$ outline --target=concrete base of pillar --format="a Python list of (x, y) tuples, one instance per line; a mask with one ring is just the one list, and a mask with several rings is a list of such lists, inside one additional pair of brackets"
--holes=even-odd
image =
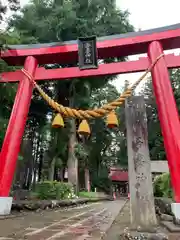
[(172, 212), (174, 215), (176, 219), (176, 220), (180, 220), (180, 203), (172, 203), (171, 206)]
[(0, 197), (0, 216), (2, 216), (9, 215), (11, 211), (12, 203), (13, 198), (11, 197)]

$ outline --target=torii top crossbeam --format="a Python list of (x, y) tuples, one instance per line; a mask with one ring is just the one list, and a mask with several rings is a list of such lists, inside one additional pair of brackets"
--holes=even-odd
[[(147, 53), (149, 43), (153, 41), (160, 41), (162, 45), (164, 50), (172, 49), (176, 48), (180, 48), (180, 23), (174, 25), (143, 31), (129, 33), (98, 38), (97, 44), (98, 52), (98, 58), (103, 59), (111, 57), (122, 57), (136, 54)], [(78, 48), (77, 41), (69, 41), (65, 42), (25, 45), (15, 45), (9, 46), (9, 50), (1, 54), (1, 58), (5, 60), (9, 65), (23, 65), (26, 57), (32, 55), (38, 60), (38, 64), (59, 63), (73, 63), (77, 62), (78, 58)]]
[[(159, 41), (161, 44), (164, 50), (180, 48), (180, 23), (173, 25), (154, 29), (111, 36), (100, 38), (98, 38), (97, 44), (98, 54), (98, 58), (102, 59), (110, 57), (121, 57), (136, 54), (147, 53), (149, 44), (154, 41)], [(39, 64), (58, 63), (74, 63), (78, 61), (78, 48), (77, 41), (68, 41), (70, 42), (57, 43), (22, 45), (14, 45), (8, 46), (9, 50), (1, 53), (1, 58), (5, 60), (10, 65), (24, 65), (24, 62), (27, 56), (32, 56), (36, 58)], [(120, 62), (100, 65), (98, 69), (95, 69), (80, 71), (78, 67), (51, 69), (47, 70), (42, 67), (37, 68), (34, 77), (36, 81), (47, 80), (57, 80), (75, 78), (81, 77), (98, 76), (126, 73), (139, 72), (146, 70), (149, 65), (149, 59), (145, 57), (135, 61)], [(1, 82), (16, 82), (23, 78), (23, 74), (20, 70), (15, 72), (9, 72), (1, 74)], [(168, 68), (175, 68), (180, 67), (180, 56), (174, 56), (172, 53), (165, 56), (166, 63)]]

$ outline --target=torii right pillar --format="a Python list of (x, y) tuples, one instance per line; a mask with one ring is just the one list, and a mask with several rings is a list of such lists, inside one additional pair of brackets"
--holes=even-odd
[[(164, 143), (170, 172), (172, 185), (174, 193), (175, 203), (172, 204), (172, 211), (177, 219), (180, 220), (180, 126), (179, 115), (177, 109), (175, 100), (171, 84), (168, 69), (164, 57), (162, 57), (156, 64), (152, 70), (152, 79), (154, 91), (155, 96), (157, 105), (158, 113), (160, 121)], [(157, 57), (164, 53), (160, 42), (154, 40), (149, 46), (148, 55), (151, 62), (155, 61)]]

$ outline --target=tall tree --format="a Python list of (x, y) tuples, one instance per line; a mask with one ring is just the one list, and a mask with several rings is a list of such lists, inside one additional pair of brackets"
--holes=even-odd
[[(40, 42), (40, 43), (56, 41), (64, 41), (76, 39), (81, 36), (87, 36), (95, 35), (100, 36), (124, 33), (129, 31), (133, 31), (133, 27), (129, 24), (127, 11), (122, 11), (117, 8), (115, 0), (104, 0), (106, 1), (96, 0), (91, 1), (87, 0), (72, 0), (68, 1), (62, 0), (32, 0), (29, 4), (22, 8), (20, 15), (14, 15), (12, 19), (9, 22), (9, 28), (19, 33), (22, 38), (22, 43), (35, 43)], [(82, 80), (76, 79), (72, 81), (61, 81), (53, 84), (53, 97), (62, 104), (77, 108), (82, 108), (87, 109), (90, 105), (89, 100), (92, 90), (102, 86), (111, 78), (107, 77), (103, 77), (101, 78), (89, 78)], [(69, 145), (67, 142), (68, 153), (68, 166), (71, 171), (69, 171), (69, 179), (71, 183), (77, 182), (77, 174), (71, 174), (73, 166), (77, 166), (77, 160), (74, 151), (78, 141), (76, 137), (76, 122), (72, 119), (69, 123), (69, 130), (66, 131), (69, 135)], [(78, 64), (60, 65), (58, 63), (54, 65), (46, 65), (47, 68), (51, 67), (55, 68), (71, 66), (77, 65)], [(112, 59), (104, 61), (114, 61)], [(88, 91), (83, 90), (88, 88)], [(59, 159), (58, 155), (56, 159)]]
[[(158, 116), (157, 107), (155, 97), (153, 91), (152, 82), (150, 78), (144, 85), (144, 86), (141, 91), (141, 94), (144, 95), (146, 103), (146, 107), (148, 123), (149, 143), (150, 154), (151, 160), (164, 160), (166, 159), (166, 155), (164, 147), (163, 138), (162, 136), (160, 124)], [(174, 94), (174, 95), (179, 113), (180, 111), (180, 95), (179, 91), (180, 85), (180, 71), (174, 69), (169, 72), (170, 74), (171, 81)]]

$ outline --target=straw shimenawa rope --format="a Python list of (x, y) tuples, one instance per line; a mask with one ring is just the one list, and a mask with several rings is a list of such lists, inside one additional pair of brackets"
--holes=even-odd
[(33, 76), (32, 76), (24, 69), (22, 69), (22, 71), (28, 78), (31, 81), (42, 97), (52, 108), (63, 115), (63, 116), (68, 117), (83, 119), (89, 119), (93, 118), (102, 117), (115, 109), (120, 106), (124, 104), (126, 98), (131, 96), (131, 95), (133, 91), (138, 85), (147, 75), (152, 69), (158, 61), (160, 58), (164, 56), (164, 54), (161, 54), (148, 68), (143, 74), (135, 83), (122, 93), (120, 97), (117, 99), (107, 104), (102, 106), (101, 108), (90, 110), (77, 110), (72, 108), (66, 107), (60, 104), (55, 101), (45, 93), (43, 89), (35, 82)]

